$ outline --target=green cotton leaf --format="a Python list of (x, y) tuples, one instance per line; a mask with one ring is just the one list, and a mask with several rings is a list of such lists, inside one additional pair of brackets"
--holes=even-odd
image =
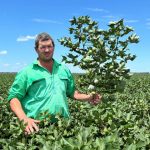
[[(12, 146), (8, 146), (7, 149), (11, 150), (15, 150), (16, 149)], [(16, 148), (23, 149), (23, 147), (21, 146), (19, 146)]]
[(62, 121), (60, 119), (58, 122), (58, 126), (61, 127), (62, 127)]
[[(69, 146), (70, 145), (65, 145), (64, 147), (63, 145), (63, 150), (73, 150), (75, 149)], [(57, 148), (56, 150), (58, 150)], [(61, 150), (61, 149), (60, 148), (60, 150)]]
[(145, 134), (141, 131), (136, 137), (142, 141), (145, 141), (146, 139), (146, 138)]
[(65, 56), (61, 56), (63, 57), (62, 60), (62, 61), (66, 61), (67, 59), (67, 57)]
[(86, 35), (81, 35), (81, 38), (82, 42), (85, 42), (86, 38)]
[(69, 58), (74, 58), (74, 55), (70, 53), (67, 55)]
[(63, 134), (65, 135), (68, 135), (68, 131), (66, 130), (65, 129)]
[(121, 46), (124, 48), (126, 48), (128, 44), (128, 42), (126, 41), (120, 41), (118, 42), (120, 45)]
[(25, 147), (25, 144), (20, 142), (17, 142), (17, 148), (20, 149)]
[(146, 145), (145, 141), (139, 141), (136, 145), (137, 148), (142, 148), (146, 146), (147, 144)]
[(65, 145), (68, 145), (72, 148), (74, 148), (74, 145), (64, 138), (62, 138), (64, 142)]
[(74, 30), (74, 28), (69, 28), (70, 35), (71, 34), (72, 34)]
[(116, 141), (117, 135), (116, 133), (115, 133), (111, 135), (106, 137), (105, 139), (108, 144), (110, 142), (111, 143)]
[(110, 26), (111, 28), (115, 28), (114, 27), (116, 24), (116, 22), (112, 21), (110, 21), (108, 26)]
[(58, 131), (56, 129), (52, 132), (54, 132), (54, 137), (56, 137), (57, 139), (58, 135)]
[(135, 35), (137, 34), (132, 34), (132, 35), (128, 37), (129, 42), (132, 43), (138, 43), (139, 41), (139, 36)]
[(55, 145), (50, 145), (46, 142), (43, 147), (42, 149), (45, 150), (49, 150), (51, 148), (54, 150), (55, 150)]
[(97, 147), (101, 150), (105, 150), (105, 143), (104, 139), (97, 138), (96, 140), (96, 144), (95, 147)]
[(68, 22), (72, 23), (70, 24), (73, 25), (77, 23), (76, 17), (74, 15), (73, 19), (69, 19), (71, 20)]
[(128, 145), (125, 149), (126, 150), (138, 150), (135, 148), (137, 148), (135, 144), (130, 144), (132, 145)]
[(130, 57), (130, 60), (133, 61), (136, 57), (136, 55), (134, 55)]
[(84, 142), (88, 140), (87, 139), (89, 135), (89, 134), (93, 134), (89, 131), (91, 130), (85, 129), (83, 131), (82, 138)]
[(113, 124), (112, 123), (112, 119), (109, 119), (108, 122), (109, 125)]
[(83, 133), (79, 133), (77, 136), (78, 142), (79, 142), (79, 146), (81, 146), (82, 142), (82, 135), (81, 134)]
[(72, 59), (74, 59), (78, 57), (78, 55), (73, 56), (75, 55), (72, 54), (70, 52), (67, 56)]
[(127, 113), (126, 120), (127, 121), (129, 121), (131, 117), (131, 113)]
[(125, 26), (127, 27), (124, 29), (124, 31), (123, 35), (129, 34), (130, 32), (134, 31), (132, 27)]
[(117, 112), (117, 116), (120, 118), (122, 115), (122, 113), (119, 109)]
[(58, 40), (62, 46), (65, 42), (64, 38), (59, 39)]
[(83, 147), (82, 145), (80, 149), (85, 150), (89, 150), (90, 149), (90, 145), (83, 145)]

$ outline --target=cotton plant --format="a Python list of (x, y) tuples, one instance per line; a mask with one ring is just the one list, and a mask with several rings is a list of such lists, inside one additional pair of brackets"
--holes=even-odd
[(85, 74), (81, 75), (78, 81), (79, 84), (90, 92), (111, 92), (123, 91), (123, 87), (126, 79), (130, 78), (131, 74), (130, 73), (130, 69), (125, 66), (129, 61), (133, 61), (136, 57), (136, 55), (132, 55), (129, 50), (129, 45), (135, 43), (139, 43), (139, 36), (136, 35), (133, 28), (128, 26), (124, 26), (124, 20), (122, 19), (118, 21), (113, 21), (109, 22), (107, 30), (100, 29), (97, 22), (92, 20), (89, 16), (81, 16), (77, 18), (73, 17), (70, 21), (71, 26), (69, 29), (70, 37), (64, 37), (58, 40), (60, 44), (68, 48), (69, 52), (65, 57), (64, 55), (62, 60), (66, 63), (69, 63), (80, 68), (85, 71)]

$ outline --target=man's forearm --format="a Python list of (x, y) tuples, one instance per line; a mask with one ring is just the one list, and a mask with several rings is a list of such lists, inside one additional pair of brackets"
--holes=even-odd
[(84, 94), (80, 93), (77, 91), (75, 91), (74, 96), (75, 99), (77, 100), (88, 101), (92, 100), (93, 96), (89, 94), (88, 96), (88, 94)]
[(35, 120), (31, 118), (28, 118), (23, 110), (20, 102), (17, 98), (13, 98), (10, 102), (10, 106), (12, 110), (16, 115), (19, 119), (20, 120), (25, 121), (23, 122), (27, 124), (25, 128), (25, 134), (30, 134), (34, 132), (35, 131), (39, 131), (39, 127), (36, 125), (41, 122), (39, 120)]
[(27, 119), (27, 117), (23, 110), (20, 102), (17, 98), (13, 98), (10, 102), (10, 106), (12, 111), (14, 112), (19, 119), (20, 120), (24, 120), (26, 117)]

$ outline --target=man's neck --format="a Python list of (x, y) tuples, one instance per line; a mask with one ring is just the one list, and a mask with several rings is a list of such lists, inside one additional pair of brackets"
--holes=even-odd
[(50, 70), (48, 71), (52, 73), (53, 63), (53, 59), (50, 60), (45, 62), (46, 61), (43, 61), (39, 60), (40, 65), (47, 69), (48, 70)]

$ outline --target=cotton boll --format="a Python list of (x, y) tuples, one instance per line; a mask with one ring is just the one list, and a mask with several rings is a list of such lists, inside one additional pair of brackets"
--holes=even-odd
[(93, 85), (89, 85), (88, 89), (90, 90), (94, 90), (95, 87)]
[(95, 79), (94, 82), (96, 85), (98, 83), (98, 79)]

